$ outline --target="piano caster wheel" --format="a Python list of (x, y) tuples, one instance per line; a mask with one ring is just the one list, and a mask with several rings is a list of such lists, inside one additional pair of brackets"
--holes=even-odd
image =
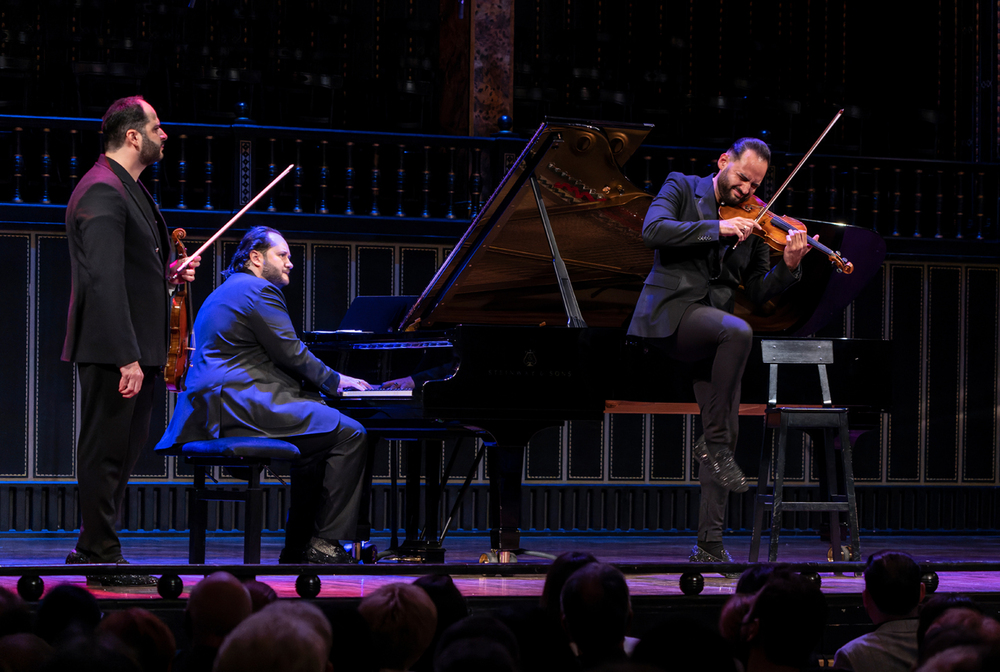
[(355, 560), (363, 564), (367, 565), (376, 563), (380, 556), (376, 545), (367, 540), (363, 542), (355, 542), (349, 545), (348, 551)]
[[(854, 552), (852, 546), (848, 545), (842, 545), (840, 557), (836, 558), (836, 561), (841, 561), (846, 558), (848, 562), (853, 559)], [(831, 562), (835, 561), (833, 547), (831, 546), (828, 550), (828, 561)]]
[(505, 550), (498, 550), (494, 549), (480, 555), (479, 562), (482, 564), (510, 564), (518, 562), (517, 556), (513, 551)]

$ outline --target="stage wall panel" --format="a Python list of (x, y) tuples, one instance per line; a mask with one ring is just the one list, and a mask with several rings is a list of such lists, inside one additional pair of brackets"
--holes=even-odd
[[(858, 480), (865, 486), (940, 486), (954, 488), (997, 485), (997, 423), (998, 307), (1000, 271), (987, 263), (890, 261), (857, 301), (831, 329), (870, 338), (882, 332), (893, 338), (893, 412), (856, 441)], [(691, 514), (690, 504), (677, 504), (677, 492), (664, 499), (638, 499), (625, 491), (634, 487), (691, 487), (697, 483), (697, 468), (690, 456), (691, 445), (701, 430), (696, 416), (605, 416), (603, 422), (575, 422), (541, 432), (531, 441), (525, 463), (525, 479), (536, 494), (535, 524), (551, 525), (562, 520), (586, 520), (590, 530), (598, 518), (657, 520), (657, 530), (670, 519), (672, 528)], [(72, 489), (75, 477), (74, 448), (78, 409), (72, 365), (59, 361), (69, 296), (68, 257), (64, 235), (13, 231), (5, 234), (21, 246), (21, 264), (28, 264), (33, 250), (36, 261), (17, 310), (32, 306), (25, 321), (12, 322), (4, 336), (19, 355), (0, 362), (4, 381), (29, 379), (35, 392), (20, 403), (3, 405), (8, 434), (31, 420), (30, 431), (7, 442), (4, 459), (28, 463), (31, 469), (9, 469), (6, 482), (14, 491), (38, 482), (55, 482)], [(423, 286), (448, 251), (441, 245), (385, 244), (293, 238), (290, 242), (295, 268), (286, 295), (297, 328), (332, 328), (359, 290), (371, 293)], [(927, 525), (980, 525), (988, 517), (979, 498), (974, 503), (959, 495), (927, 507)], [(226, 240), (207, 253), (192, 290), (194, 305), (201, 305), (235, 248), (235, 240)], [(137, 482), (185, 484), (189, 471), (175, 460), (157, 457), (147, 451), (139, 465)], [(758, 418), (743, 416), (737, 456), (750, 477), (756, 476), (762, 429)], [(815, 484), (811, 447), (801, 435), (792, 439), (789, 475), (799, 486)], [(912, 507), (902, 501), (893, 509), (874, 496), (868, 499), (870, 524), (906, 527), (917, 524), (902, 513)], [(158, 388), (149, 442), (153, 446), (173, 409), (174, 395)], [(379, 445), (374, 476), (382, 483), (388, 478), (388, 449)], [(453, 479), (461, 479), (473, 460), (472, 442), (466, 442)], [(158, 495), (140, 507), (169, 508), (176, 499)], [(481, 464), (474, 474), (474, 486), (484, 486), (489, 475)], [(74, 509), (64, 507), (57, 518), (74, 518)], [(445, 459), (453, 449), (450, 444), (443, 447)], [(26, 512), (8, 502), (18, 516)], [(28, 357), (29, 335), (35, 348)], [(18, 273), (29, 278), (28, 265)], [(953, 512), (953, 503), (967, 513)]]

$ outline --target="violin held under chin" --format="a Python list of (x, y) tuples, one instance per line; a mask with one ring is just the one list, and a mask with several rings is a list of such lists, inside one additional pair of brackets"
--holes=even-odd
[[(719, 208), (720, 219), (744, 218), (753, 220), (761, 227), (752, 229), (751, 233), (762, 237), (771, 248), (777, 251), (782, 251), (787, 243), (788, 233), (793, 230), (806, 232), (807, 228), (802, 222), (787, 216), (779, 216), (765, 209), (766, 204), (755, 196), (751, 197), (742, 203), (734, 206), (724, 205)], [(850, 274), (853, 270), (853, 264), (837, 252), (832, 250), (813, 238), (806, 236), (807, 243), (826, 255), (839, 272)]]

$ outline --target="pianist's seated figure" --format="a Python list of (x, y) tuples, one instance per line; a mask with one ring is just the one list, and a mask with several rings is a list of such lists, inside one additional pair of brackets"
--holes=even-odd
[(653, 266), (645, 281), (628, 332), (676, 360), (694, 363), (694, 389), (705, 433), (695, 443), (694, 454), (700, 463), (701, 498), (697, 543), (689, 559), (695, 562), (732, 561), (722, 542), (725, 506), (729, 490), (740, 492), (747, 490), (746, 478), (733, 459), (737, 440), (740, 384), (752, 343), (752, 330), (745, 321), (732, 315), (737, 287), (753, 302), (762, 303), (794, 284), (801, 276), (800, 262), (809, 248), (805, 232), (791, 231), (781, 261), (770, 269), (768, 248), (762, 238), (751, 234), (761, 227), (752, 220), (740, 217), (720, 220), (720, 205), (737, 205), (752, 196), (765, 177), (770, 158), (769, 147), (757, 138), (742, 138), (718, 158), (718, 172), (705, 178), (672, 172), (652, 202), (645, 217), (642, 234), (645, 245), (655, 250)]
[(225, 281), (204, 301), (193, 326), (197, 350), (192, 354), (184, 392), (178, 398), (174, 414), (156, 450), (171, 450), (189, 442), (224, 437), (266, 437), (283, 439), (297, 446), (302, 456), (291, 467), (291, 504), (280, 562), (344, 563), (352, 561), (339, 541), (353, 538), (358, 520), (367, 447), (364, 427), (325, 404), (320, 396), (303, 390), (300, 380), (308, 381), (330, 396), (346, 389), (372, 389), (366, 381), (337, 373), (318, 360), (299, 339), (289, 317), (281, 288), (287, 285), (292, 266), (286, 241), (276, 230), (258, 225), (245, 235), (225, 273)]

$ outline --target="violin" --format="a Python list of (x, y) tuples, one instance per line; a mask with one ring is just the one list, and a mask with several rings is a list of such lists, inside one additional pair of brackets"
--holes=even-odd
[[(177, 285), (171, 300), (169, 327), (170, 344), (169, 342), (167, 362), (164, 368), (164, 376), (166, 387), (169, 391), (180, 392), (184, 391), (184, 378), (188, 364), (188, 353), (193, 350), (191, 346), (192, 308), (187, 299), (187, 282)], [(178, 258), (185, 259), (188, 255), (182, 240), (186, 237), (185, 229), (178, 228), (171, 232)]]
[[(737, 217), (752, 219), (760, 225), (761, 229), (753, 228), (752, 233), (761, 237), (773, 250), (782, 251), (787, 243), (787, 235), (792, 229), (807, 232), (806, 226), (801, 222), (789, 216), (779, 216), (767, 210), (767, 204), (755, 196), (736, 206), (723, 205), (719, 209), (720, 219), (729, 219)], [(836, 252), (807, 235), (806, 239), (808, 244), (827, 256), (838, 272), (849, 274), (854, 270), (853, 264)]]

